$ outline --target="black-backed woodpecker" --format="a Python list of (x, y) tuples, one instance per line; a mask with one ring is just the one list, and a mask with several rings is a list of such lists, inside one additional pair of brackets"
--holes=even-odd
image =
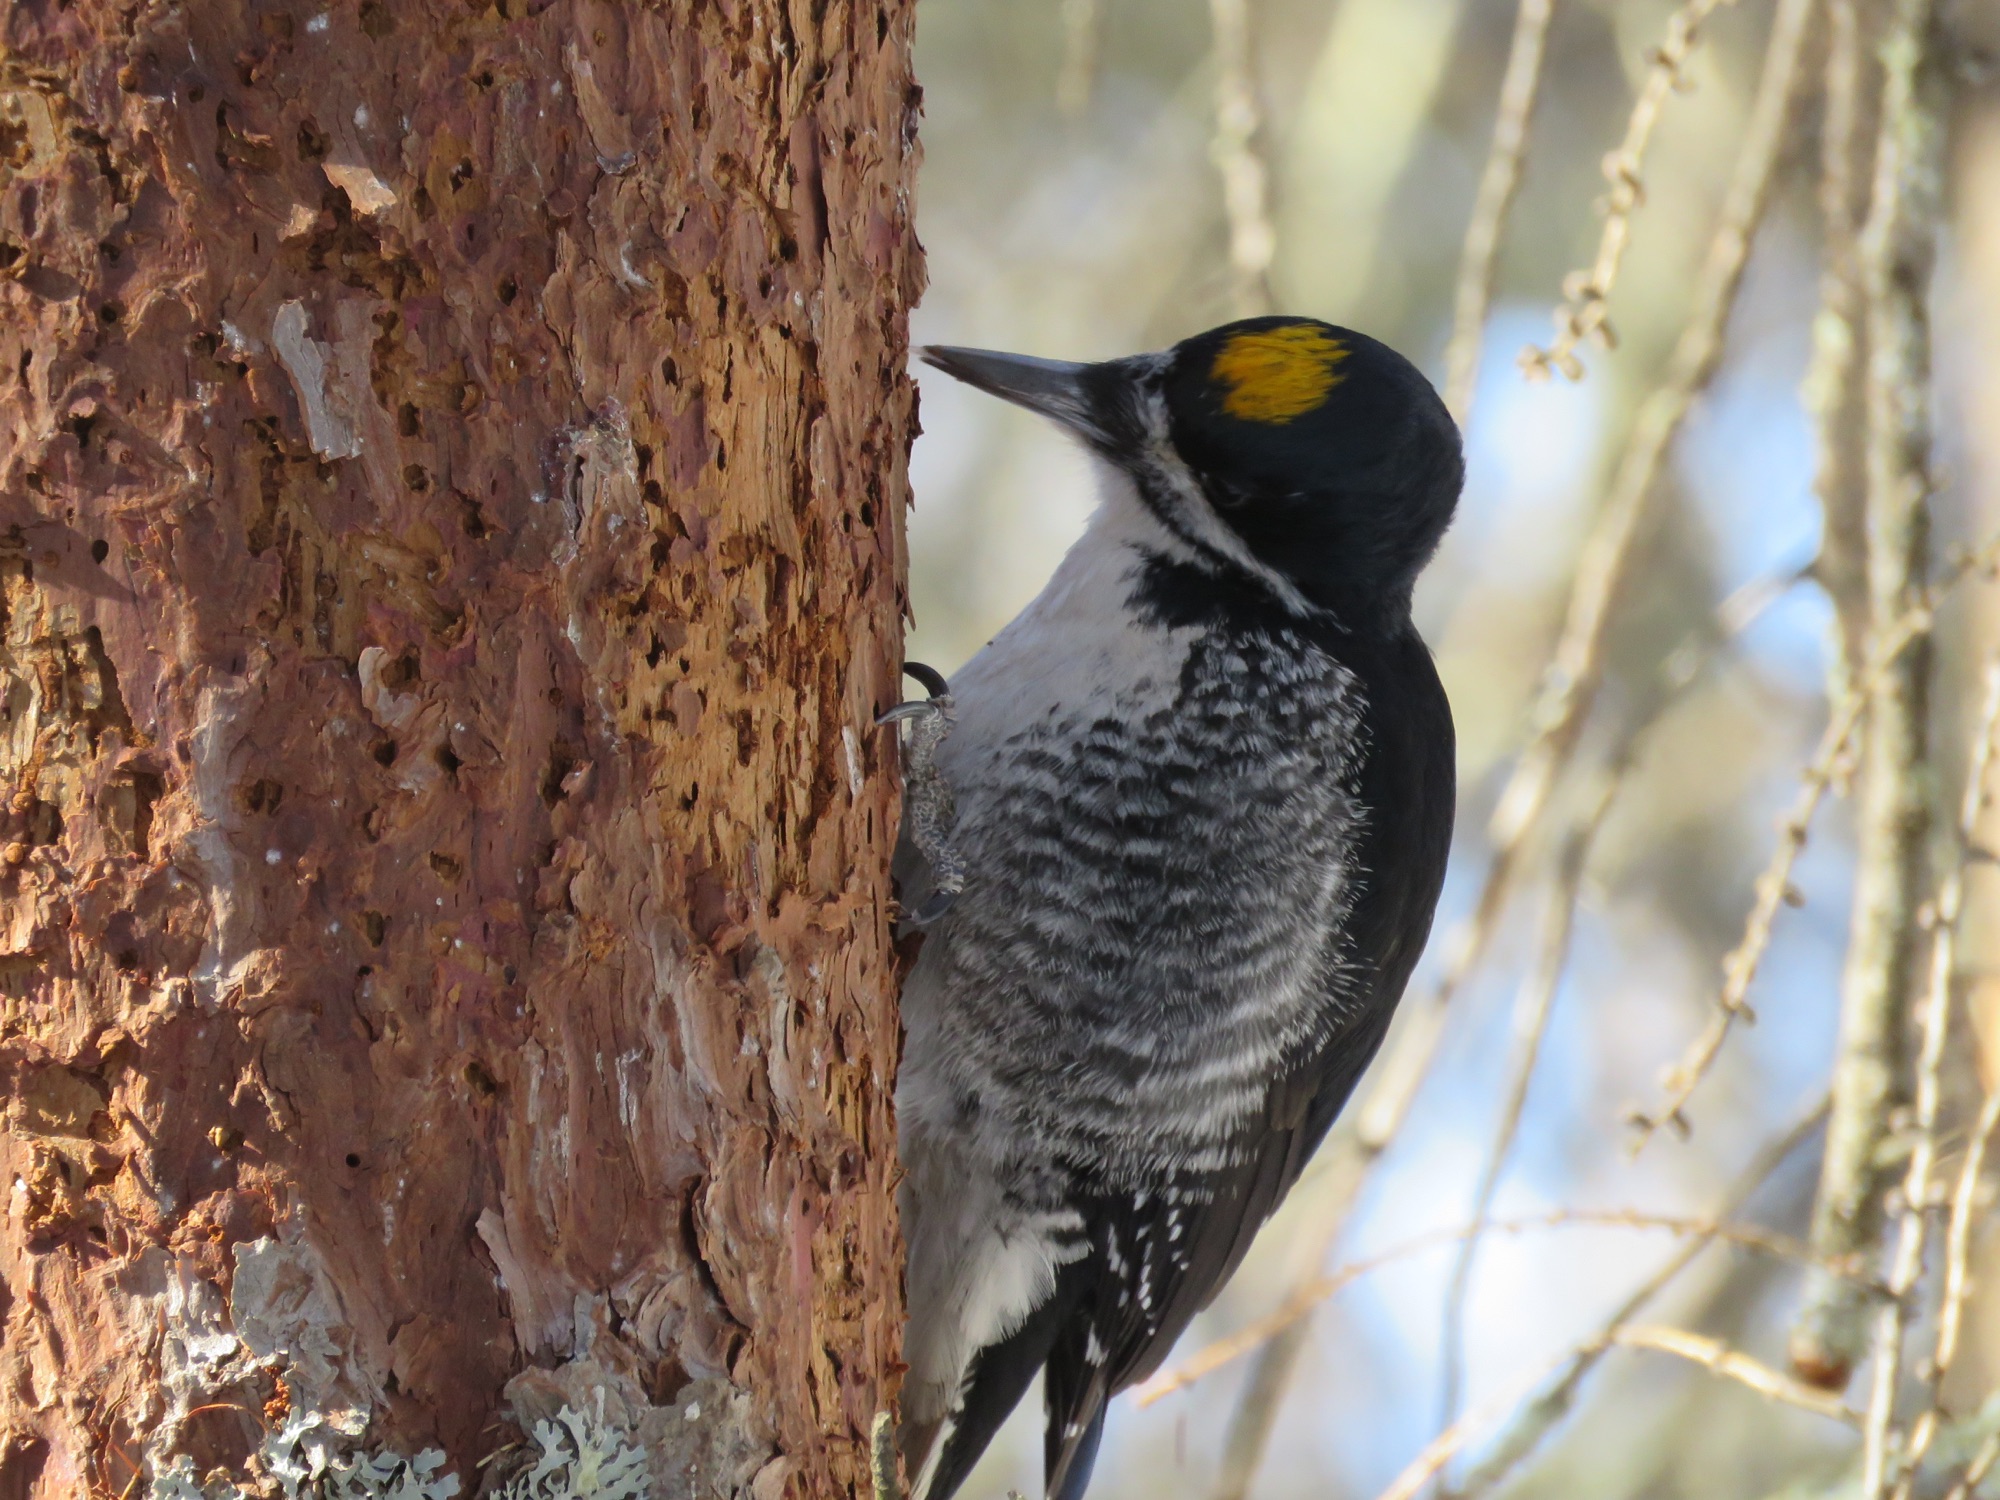
[(1157, 353), (1086, 365), (935, 346), (922, 357), (963, 381), (1052, 418), (1080, 439), (1098, 471), (1099, 508), (1042, 593), (948, 684), (954, 720), (934, 762), (956, 806), (950, 835), (963, 886), (944, 904), (931, 862), (907, 838), (896, 863), (903, 909), (934, 911), (902, 997), (907, 1043), (898, 1086), (909, 1301), (902, 1441), (918, 1500), (950, 1497), (1038, 1371), (1046, 1372), (1046, 1485), (1051, 1500), (1080, 1500), (1112, 1394), (1146, 1377), (1229, 1276), (1322, 1139), (1377, 1049), (1428, 934), (1446, 865), (1454, 810), (1454, 726), (1431, 657), (1411, 621), (1411, 588), (1451, 520), (1464, 472), (1458, 433), (1433, 388), (1406, 359), (1366, 335), (1312, 320), (1270, 316), (1226, 325)]

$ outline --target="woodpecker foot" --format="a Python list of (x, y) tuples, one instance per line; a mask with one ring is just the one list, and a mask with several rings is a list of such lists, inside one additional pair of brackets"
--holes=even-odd
[(950, 732), (956, 716), (953, 699), (943, 675), (922, 663), (907, 663), (903, 671), (924, 687), (929, 697), (902, 703), (880, 716), (879, 725), (896, 725), (902, 733), (904, 787), (903, 812), (911, 839), (930, 867), (933, 881), (932, 894), (907, 917), (915, 926), (926, 926), (944, 915), (964, 887), (965, 863), (950, 838), (956, 819), (955, 797), (937, 761), (937, 750)]

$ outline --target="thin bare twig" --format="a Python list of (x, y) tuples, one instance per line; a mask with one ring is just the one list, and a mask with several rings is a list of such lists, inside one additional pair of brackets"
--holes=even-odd
[(1903, 1349), (1936, 1209), (1932, 1181), (1938, 1158), (1943, 1059), (1950, 1023), (1966, 865), (1986, 801), (1986, 784), (2000, 722), (2000, 659), (1990, 664), (1951, 854), (1930, 907), (1930, 942), (1921, 1016), (1921, 1039), (1915, 1073), (1913, 1139), (1900, 1202), (1895, 1211), (1895, 1244), (1888, 1279), (1892, 1297), (1878, 1311), (1873, 1347), (1874, 1366), (1865, 1438), (1864, 1473), (1906, 1495), (1921, 1455), (1910, 1442), (1899, 1465), (1892, 1458), (1894, 1413), (1903, 1365)]
[(1845, 691), (1865, 661), (1867, 620), (1864, 427), (1860, 379), (1866, 342), (1858, 238), (1866, 203), (1868, 153), (1872, 151), (1873, 73), (1863, 35), (1861, 0), (1826, 0), (1827, 52), (1822, 112), (1819, 198), (1822, 226), (1821, 304), (1812, 326), (1812, 359), (1800, 393), (1814, 424), (1816, 448), (1814, 487), (1823, 515), (1822, 540), (1812, 571), (1834, 606), (1839, 628), (1833, 697)]
[(1254, 1365), (1225, 1435), (1223, 1459), (1213, 1500), (1246, 1500), (1295, 1366), (1307, 1324), (1302, 1312), (1299, 1318), (1275, 1331)]
[[(1916, 1482), (1916, 1491), (1931, 1500), (1968, 1500), (2000, 1456), (2000, 1397), (1988, 1397), (1977, 1409), (1943, 1423), (1925, 1473)], [(1764, 1500), (1856, 1500), (1863, 1454), (1857, 1448), (1847, 1465), (1813, 1480), (1788, 1484), (1778, 1491), (1769, 1493)]]
[(1971, 1500), (1978, 1488), (2000, 1459), (2000, 1432), (1989, 1435), (1963, 1473), (1946, 1494), (1943, 1500)]
[(1494, 1417), (1514, 1406), (1526, 1393), (1577, 1357), (1578, 1351), (1573, 1350), (1536, 1373), (1535, 1377), (1517, 1382), (1508, 1391), (1476, 1408), (1433, 1439), (1403, 1471), (1377, 1496), (1375, 1500), (1412, 1500), (1431, 1483)]
[(1979, 1200), (1984, 1166), (2000, 1127), (2000, 1081), (1983, 1098), (1953, 1192), (1946, 1238), (1946, 1261), (1938, 1327), (1926, 1378), (1934, 1389), (1949, 1372), (1957, 1356), (1965, 1306), (1972, 1287), (1969, 1271), (1972, 1231), (1979, 1218)]
[(1270, 271), (1276, 251), (1276, 234), (1268, 209), (1268, 170), (1257, 149), (1262, 120), (1255, 81), (1249, 0), (1209, 0), (1216, 69), (1216, 131), (1212, 147), (1213, 160), (1221, 178), (1229, 235), (1229, 254), (1238, 316), (1253, 316), (1271, 311)]
[(1609, 613), (1627, 578), (1640, 525), (1649, 515), (1667, 453), (1697, 397), (1707, 388), (1721, 360), (1723, 340), (1755, 231), (1762, 220), (1794, 110), (1804, 43), (1818, 0), (1780, 0), (1745, 138), (1694, 296), (1693, 307), (1671, 357), (1665, 380), (1646, 400), (1636, 418), (1605, 501), (1584, 547), (1564, 626), (1534, 714), (1536, 732), (1495, 808), (1489, 833), (1497, 853), (1515, 846), (1541, 814), (1601, 683)]
[(1520, 180), (1537, 99), (1554, 0), (1520, 0), (1501, 87), (1493, 135), (1460, 258), (1455, 291), (1453, 331), (1446, 352), (1445, 404), (1462, 429), (1469, 421), (1499, 251)]
[(1812, 821), (1860, 720), (1865, 699), (1856, 691), (1839, 702), (1801, 776), (1794, 802), (1780, 823), (1777, 847), (1754, 885), (1752, 905), (1740, 943), (1723, 959), (1723, 984), (1706, 1026), (1681, 1059), (1668, 1069), (1662, 1083), (1668, 1098), (1652, 1112), (1628, 1111), (1627, 1118), (1640, 1132), (1634, 1150), (1665, 1124), (1686, 1132), (1685, 1105), (1712, 1066), (1736, 1021), (1754, 1019), (1747, 995), (1770, 941), (1777, 914), (1791, 889), (1791, 871), (1806, 842)]
[[(1309, 1278), (1295, 1287), (1285, 1304), (1297, 1311), (1247, 1348), (1256, 1348), (1256, 1361), (1232, 1412), (1222, 1443), (1222, 1463), (1211, 1500), (1246, 1500), (1270, 1439), (1300, 1354), (1306, 1344), (1307, 1315), (1315, 1304), (1303, 1297), (1313, 1283)], [(1338, 1237), (1370, 1163), (1380, 1156), (1380, 1148), (1369, 1148), (1353, 1130), (1340, 1130), (1328, 1144), (1332, 1181), (1328, 1187), (1328, 1204), (1322, 1205), (1322, 1223), (1309, 1264), (1323, 1263)]]
[[(1844, 1268), (1819, 1262), (1802, 1240), (1751, 1225), (1634, 1210), (1562, 1210), (1537, 1215), (1494, 1220), (1423, 1232), (1371, 1256), (1349, 1263), (1301, 1288), (1277, 1310), (1212, 1343), (1148, 1383), (1136, 1396), (1141, 1409), (1185, 1388), (1259, 1347), (1356, 1281), (1387, 1266), (1434, 1249), (1466, 1241), (1476, 1232), (1486, 1235), (1512, 1235), (1563, 1228), (1608, 1228), (1665, 1232), (1691, 1241), (1694, 1251), (1712, 1243), (1726, 1244), (1797, 1264), (1818, 1266), (1837, 1276)], [(1878, 1283), (1864, 1283), (1878, 1296), (1887, 1290)]]
[(1100, 0), (1062, 0), (1061, 13), (1064, 43), (1064, 54), (1056, 92), (1058, 108), (1066, 118), (1080, 117), (1089, 106), (1097, 75), (1102, 17)]
[(1969, 1271), (1972, 1233), (1985, 1158), (2000, 1122), (2000, 1085), (1996, 1085), (1984, 1098), (1953, 1193), (1945, 1239), (1946, 1257), (1933, 1350), (1922, 1371), (1927, 1398), (1910, 1432), (1905, 1471), (1896, 1491), (1897, 1500), (1908, 1500), (1918, 1472), (1939, 1431), (1942, 1418), (1938, 1397), (1940, 1386), (1956, 1360), (1965, 1306), (1971, 1287)]
[(1616, 1329), (1607, 1338), (1614, 1347), (1647, 1349), (1673, 1354), (1779, 1402), (1849, 1425), (1859, 1426), (1863, 1415), (1830, 1393), (1814, 1389), (1708, 1337), (1675, 1328), (1647, 1326)]
[(1547, 349), (1530, 345), (1521, 355), (1522, 368), (1533, 378), (1544, 378), (1556, 369), (1572, 380), (1581, 378), (1584, 370), (1574, 351), (1587, 338), (1611, 348), (1615, 340), (1607, 316), (1607, 304), (1630, 239), (1632, 215), (1644, 198), (1642, 172), (1647, 152), (1667, 99), (1685, 84), (1684, 67), (1704, 24), (1715, 11), (1734, 0), (1686, 0), (1669, 19), (1664, 41), (1649, 55), (1647, 70), (1620, 146), (1604, 158), (1603, 169), (1611, 190), (1601, 205), (1605, 220), (1593, 265), (1564, 278), (1562, 305), (1555, 312), (1556, 337)]
[[(1931, 655), (1927, 636), (1920, 636), (1881, 673), (1870, 672), (1856, 808), (1856, 872), (1829, 1132), (1812, 1229), (1814, 1242), (1830, 1252), (1848, 1253), (1876, 1244), (1897, 1172), (1893, 1117), (1909, 1097), (1907, 1044), (1916, 979), (1917, 931), (1929, 815), (1927, 722)], [(1882, 50), (1883, 88), (1870, 212), (1861, 240), (1861, 265), (1867, 305), (1867, 569), (1871, 639), (1925, 597), (1930, 552), (1931, 360), (1927, 299), (1936, 256), (1949, 80), (1935, 0), (1891, 0)], [(1791, 1366), (1804, 1378), (1828, 1388), (1842, 1386), (1869, 1343), (1866, 1311), (1842, 1284), (1810, 1277), (1791, 1341)], [(1864, 1450), (1862, 1496), (1879, 1500), (1888, 1481), (1887, 1414), (1878, 1412)]]
[(1495, 849), (1493, 866), (1467, 935), (1454, 944), (1449, 972), (1470, 967), (1495, 924), (1512, 871), (1576, 745), (1585, 718), (1601, 683), (1610, 610), (1629, 570), (1635, 543), (1673, 437), (1719, 362), (1722, 340), (1756, 225), (1760, 223), (1792, 112), (1804, 39), (1817, 0), (1781, 0), (1748, 133), (1695, 299), (1695, 308), (1674, 353), (1667, 379), (1640, 411), (1601, 513), (1585, 545), (1566, 621), (1535, 714), (1537, 729), (1496, 805), (1488, 832)]
[[(1582, 1385), (1604, 1350), (1586, 1343), (1583, 1351), (1567, 1360), (1555, 1382), (1521, 1412), (1459, 1488), (1464, 1500), (1475, 1500), (1503, 1484), (1572, 1410)], [(1829, 1105), (1824, 1096), (1756, 1154), (1723, 1195), (1712, 1215), (1717, 1221), (1733, 1217), (1770, 1176), (1821, 1126)], [(1690, 1240), (1631, 1292), (1600, 1328), (1600, 1338), (1629, 1323), (1688, 1267), (1711, 1240), (1698, 1238)]]
[[(1713, 376), (1752, 238), (1763, 216), (1793, 111), (1803, 36), (1817, 0), (1781, 0), (1746, 135), (1683, 330), (1663, 383), (1642, 407), (1581, 560), (1563, 631), (1535, 713), (1536, 728), (1496, 808), (1488, 833), (1493, 852), (1472, 913), (1447, 937), (1439, 979), (1427, 995), (1405, 1003), (1396, 1031), (1371, 1071), (1368, 1091), (1321, 1151), (1330, 1175), (1314, 1266), (1329, 1251), (1362, 1180), (1401, 1126), (1437, 1051), (1449, 1005), (1490, 944), (1561, 772), (1570, 760), (1601, 681), (1610, 608), (1626, 576), (1640, 523), (1648, 513), (1665, 456), (1689, 409)], [(1268, 1441), (1280, 1397), (1295, 1366), (1304, 1333), (1296, 1325), (1266, 1345), (1232, 1417), (1215, 1500), (1242, 1500)]]
[(1413, 1500), (1465, 1448), (1494, 1415), (1518, 1403), (1527, 1390), (1569, 1365), (1595, 1360), (1614, 1347), (1668, 1353), (1769, 1398), (1850, 1425), (1858, 1424), (1861, 1415), (1830, 1394), (1815, 1390), (1711, 1338), (1674, 1328), (1618, 1326), (1606, 1329), (1579, 1344), (1529, 1382), (1519, 1383), (1501, 1399), (1486, 1404), (1441, 1433), (1380, 1494), (1376, 1500)]
[(1598, 792), (1565, 839), (1549, 898), (1548, 912), (1534, 969), (1518, 993), (1514, 1015), (1515, 1054), (1500, 1118), (1476, 1192), (1471, 1228), (1461, 1247), (1447, 1286), (1443, 1316), (1441, 1426), (1449, 1427), (1458, 1414), (1463, 1371), (1465, 1306), (1476, 1256), (1497, 1189), (1514, 1144), (1558, 988), (1568, 964), (1576, 907), (1589, 854), (1625, 769), (1623, 760), (1602, 778)]
[(1701, 630), (1691, 630), (1678, 645), (1661, 659), (1660, 676), (1669, 689), (1683, 689), (1691, 685), (1707, 662), (1746, 631), (1794, 587), (1811, 575), (1807, 567), (1780, 567), (1750, 579), (1729, 594), (1716, 606), (1709, 627), (1713, 634), (1705, 637)]
[(1737, 1020), (1754, 1018), (1746, 998), (1770, 940), (1776, 914), (1790, 890), (1790, 872), (1805, 842), (1813, 816), (1830, 785), (1866, 710), (1869, 683), (1892, 667), (1913, 642), (1930, 632), (1941, 600), (1967, 576), (1991, 570), (2000, 559), (2000, 535), (1975, 551), (1954, 556), (1938, 579), (1879, 639), (1866, 670), (1834, 708), (1816, 750), (1801, 774), (1799, 793), (1779, 826), (1779, 842), (1757, 882), (1743, 937), (1724, 961), (1724, 981), (1708, 1023), (1680, 1060), (1667, 1070), (1663, 1083), (1667, 1098), (1652, 1111), (1628, 1111), (1628, 1118), (1639, 1130), (1635, 1151), (1665, 1124), (1686, 1129), (1685, 1106), (1714, 1063)]

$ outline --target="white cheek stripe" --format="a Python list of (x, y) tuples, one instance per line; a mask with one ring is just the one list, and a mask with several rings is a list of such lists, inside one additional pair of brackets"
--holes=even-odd
[(1192, 472), (1172, 446), (1165, 398), (1156, 390), (1149, 393), (1143, 411), (1148, 439), (1143, 457), (1147, 471), (1165, 493), (1160, 497), (1171, 506), (1174, 520), (1206, 548), (1221, 555), (1266, 586), (1292, 614), (1311, 615), (1315, 608), (1285, 576), (1257, 559), (1240, 536), (1214, 510)]

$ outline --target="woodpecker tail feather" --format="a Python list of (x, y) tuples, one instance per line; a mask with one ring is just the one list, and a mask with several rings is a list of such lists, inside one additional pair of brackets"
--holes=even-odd
[(948, 1500), (965, 1480), (1003, 1422), (1018, 1403), (1055, 1344), (1072, 1304), (1059, 1285), (1058, 1294), (1031, 1312), (1020, 1328), (1005, 1338), (978, 1351), (971, 1362), (956, 1405), (941, 1421), (927, 1424), (927, 1431), (913, 1431), (914, 1424), (906, 1423), (902, 1440), (906, 1464), (913, 1476), (911, 1500)]
[(1045, 1500), (1080, 1500), (1088, 1485), (1103, 1431), (1106, 1408), (1112, 1393), (1110, 1373), (1103, 1360), (1088, 1357), (1097, 1337), (1087, 1318), (1072, 1317), (1049, 1355), (1044, 1372), (1045, 1436)]
[(1045, 1500), (1081, 1500), (1089, 1483), (1104, 1429), (1106, 1400), (1100, 1395), (1092, 1413), (1080, 1423), (1067, 1423), (1060, 1427), (1052, 1412), (1045, 1440), (1047, 1463), (1045, 1486)]

